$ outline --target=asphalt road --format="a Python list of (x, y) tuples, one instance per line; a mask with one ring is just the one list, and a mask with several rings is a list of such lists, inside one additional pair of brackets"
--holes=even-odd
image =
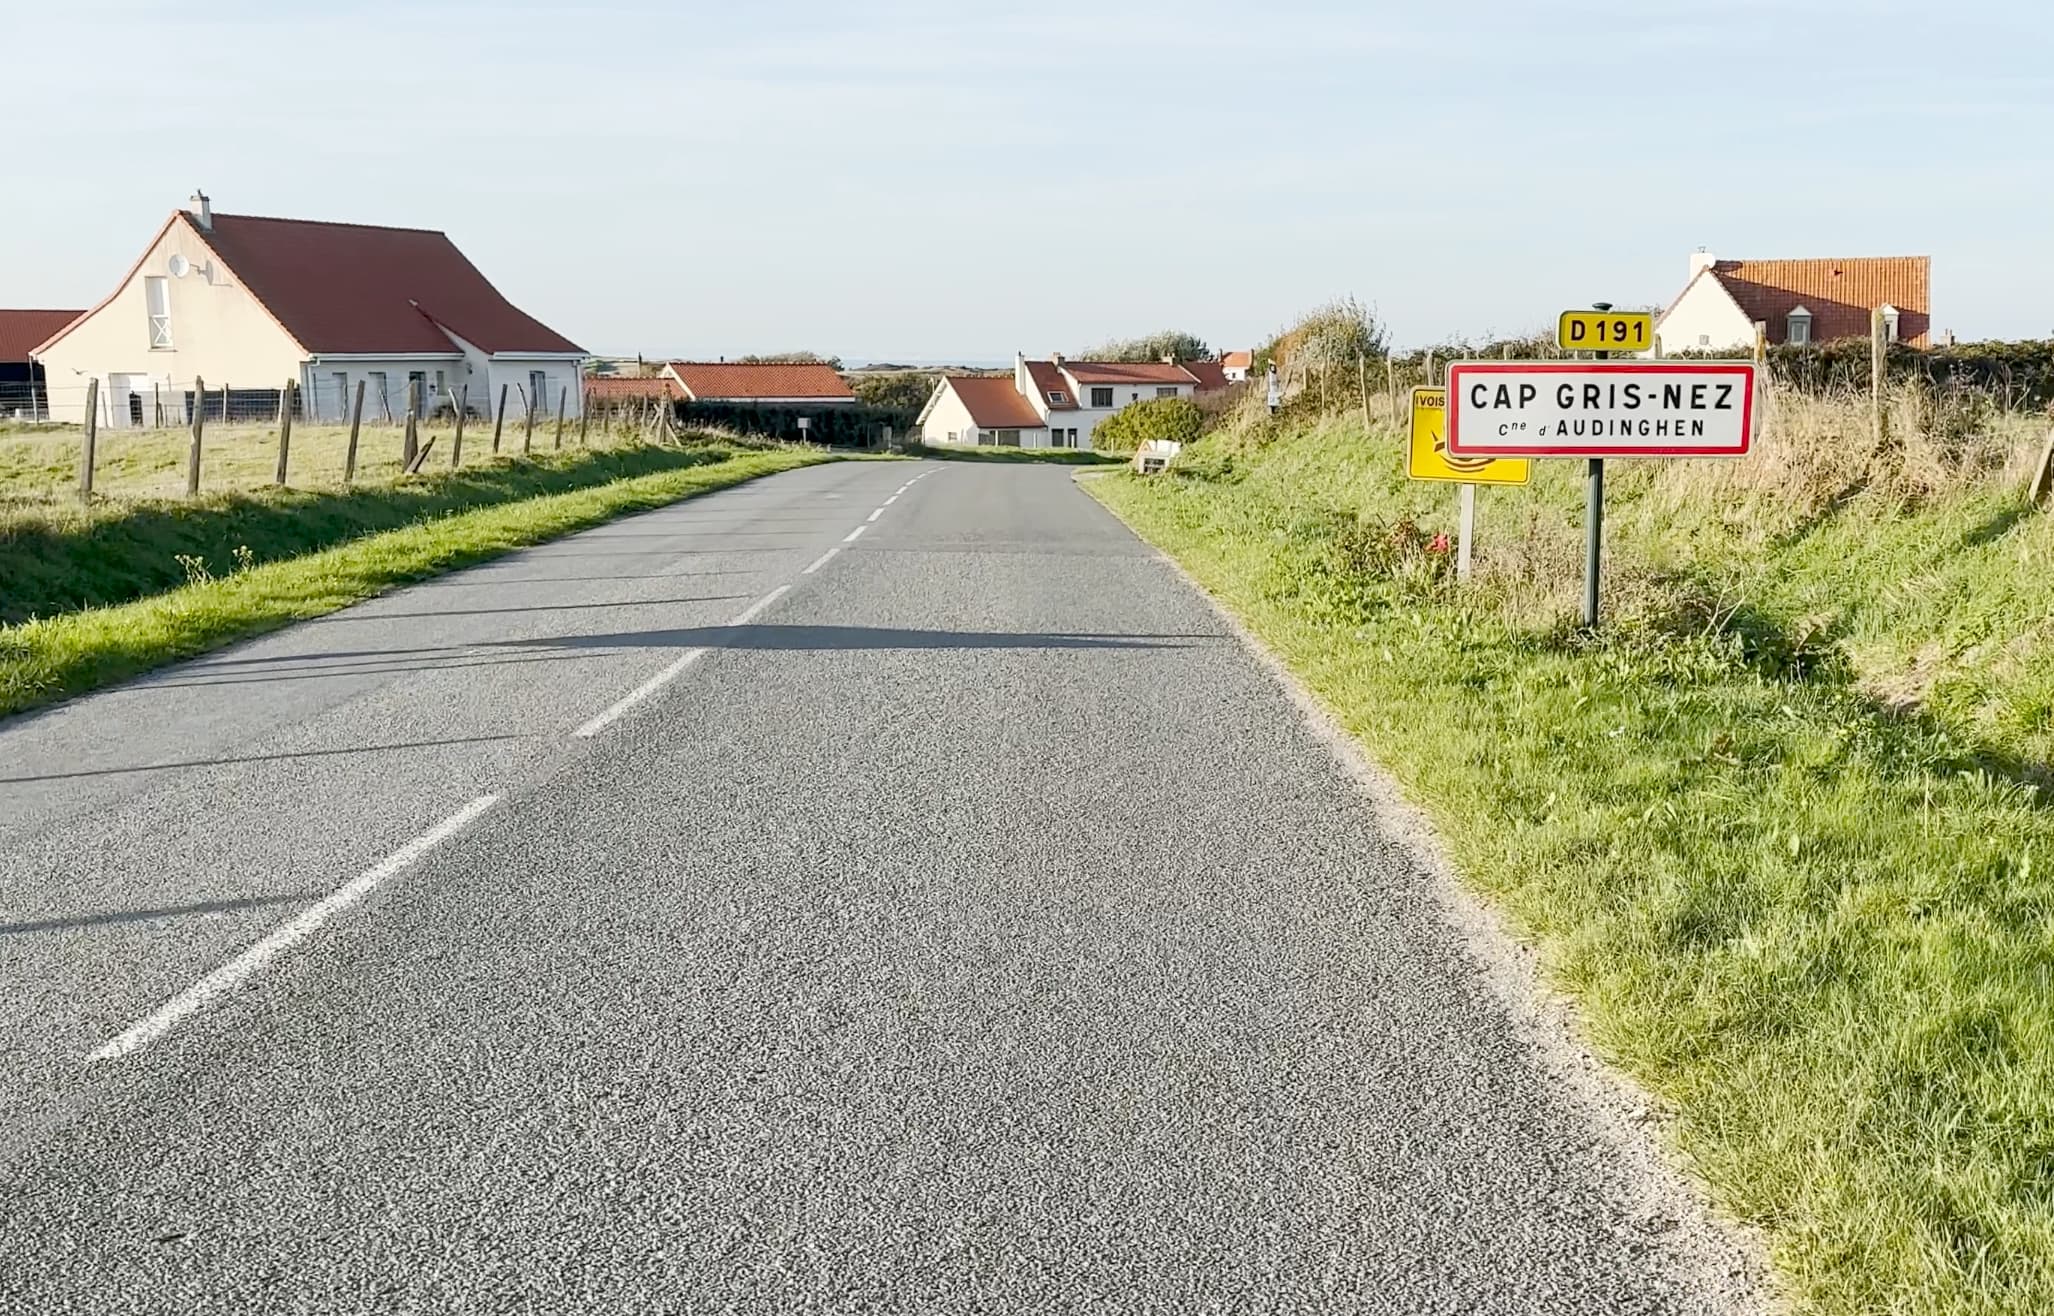
[(810, 468), (639, 517), (408, 590), (0, 728), (0, 1311), (1389, 1312), (1727, 1312), (1744, 1306), (1715, 1240), (1649, 1209), (1616, 1140), (1524, 1036), (1408, 858), (1266, 670), (1183, 581), (1056, 469), (866, 462)]

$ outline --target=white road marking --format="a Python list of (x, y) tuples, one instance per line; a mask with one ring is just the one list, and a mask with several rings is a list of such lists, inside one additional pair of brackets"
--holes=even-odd
[(858, 525), (842, 542), (845, 544), (852, 542), (861, 536), (867, 528), (867, 525)]
[(900, 493), (896, 493), (885, 500), (883, 506), (887, 507), (895, 503), (904, 491), (902, 489)]
[(159, 1039), (182, 1021), (230, 992), (319, 929), (330, 918), (357, 903), (383, 883), (413, 865), (438, 844), (457, 833), (499, 802), (499, 795), (482, 796), (295, 917), (88, 1056), (88, 1063), (120, 1059)]
[(840, 545), (831, 548), (803, 570), (802, 574), (814, 574), (843, 550)]
[[(611, 706), (578, 728), (573, 734), (574, 738), (591, 738), (616, 721), (634, 706), (662, 688), (707, 654), (708, 648), (700, 647), (686, 651), (677, 659)], [(775, 589), (726, 624), (731, 627), (744, 625), (792, 588), (785, 584)]]
[(872, 512), (866, 521), (873, 523), (883, 515), (884, 508), (880, 507)]

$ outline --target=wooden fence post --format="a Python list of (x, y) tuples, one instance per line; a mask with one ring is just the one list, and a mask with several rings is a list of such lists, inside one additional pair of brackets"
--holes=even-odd
[(587, 437), (590, 407), (590, 400), (588, 391), (581, 390), (581, 400), (580, 423), (578, 435), (578, 442), (580, 447), (587, 447)]
[(553, 447), (558, 450), (562, 449), (566, 416), (568, 392), (567, 386), (559, 390), (559, 401)]
[(523, 386), (518, 386), (524, 403), (525, 421), (524, 441), (522, 450), (524, 455), (531, 453), (535, 411), (539, 399), (528, 397)]
[(1358, 350), (1358, 384), (1361, 415), (1366, 433), (1370, 430), (1371, 424), (1366, 379), (1366, 353)]
[(191, 498), (199, 493), (200, 485), (202, 442), (206, 393), (203, 380), (196, 375), (193, 394), (194, 399), (189, 450), (187, 488), (187, 495)]
[(419, 455), (418, 416), (420, 401), (420, 380), (409, 380), (404, 425), (402, 472), (412, 470)]
[(93, 492), (96, 440), (97, 434), (98, 376), (87, 379), (80, 473), (80, 500), (89, 502)]
[(459, 468), (461, 461), (461, 448), (467, 415), (468, 401), (468, 383), (461, 387), (452, 442), (452, 456), (451, 465), (452, 469)]
[(2028, 505), (2037, 505), (2042, 499), (2054, 494), (2054, 428), (2050, 430), (2039, 459), (2028, 481)]
[(360, 426), (365, 396), (366, 384), (364, 380), (358, 379), (350, 414), (350, 424), (346, 450), (343, 481), (346, 487), (352, 483), (356, 464)]
[(1754, 348), (1753, 359), (1758, 372), (1766, 365), (1767, 333), (1767, 321), (1756, 321), (1754, 325)]
[(281, 391), (278, 453), (274, 481), (274, 485), (283, 486), (287, 481), (289, 450), (297, 384), (289, 380)]
[(507, 384), (502, 384), (499, 396), (494, 425), (492, 441), (492, 452), (496, 455), (500, 451), (504, 414), (509, 390)]
[(1872, 401), (1872, 442), (1879, 451), (1887, 438), (1885, 385), (1887, 350), (1884, 315), (1879, 307), (1871, 312), (1871, 379)]
[(153, 380), (153, 429), (160, 429), (165, 428), (165, 417), (159, 384)]
[(1435, 383), (1435, 352), (1430, 348), (1426, 353), (1424, 358), (1425, 378), (1425, 386), (1432, 387)]
[(1398, 387), (1396, 379), (1395, 357), (1387, 355), (1387, 385), (1390, 414), (1394, 425), (1398, 423), (1399, 412), (1398, 407)]

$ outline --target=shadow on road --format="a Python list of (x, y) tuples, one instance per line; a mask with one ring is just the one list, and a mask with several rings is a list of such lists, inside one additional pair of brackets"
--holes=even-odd
[(0, 923), (0, 936), (59, 930), (109, 926), (194, 915), (241, 911), (281, 905), (303, 903), (317, 898), (320, 893), (296, 892), (276, 896), (200, 902), (186, 905), (137, 910), (117, 911), (15, 923)]

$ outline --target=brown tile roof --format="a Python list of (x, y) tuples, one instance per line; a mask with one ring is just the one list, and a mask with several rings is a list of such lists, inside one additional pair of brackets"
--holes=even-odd
[(853, 400), (855, 395), (832, 367), (817, 363), (707, 363), (674, 361), (668, 365), (694, 397), (702, 400), (823, 399)]
[(0, 361), (12, 363), (26, 362), (31, 352), (84, 313), (79, 310), (30, 310), (0, 309)]
[(1012, 378), (977, 376), (948, 376), (945, 381), (961, 400), (975, 423), (982, 428), (1044, 428), (1047, 423), (1028, 400), (1018, 392)]
[(1064, 367), (1079, 383), (1113, 384), (1190, 385), (1195, 379), (1180, 366), (1163, 363), (1078, 362), (1065, 360)]
[[(1078, 408), (1078, 402), (1069, 383), (1051, 361), (1026, 361), (1026, 368), (1032, 382), (1042, 395), (1042, 399), (1051, 410), (1074, 410)], [(1051, 397), (1051, 393), (1060, 394), (1063, 400), (1058, 401)]]
[(1781, 344), (1787, 335), (1787, 314), (1801, 304), (1812, 313), (1811, 339), (1818, 342), (1870, 334), (1870, 312), (1886, 303), (1899, 310), (1899, 340), (1921, 348), (1930, 344), (1930, 257), (1901, 257), (1786, 260), (1720, 260), (1709, 268), (1751, 321), (1767, 321), (1769, 340)]
[(1181, 367), (1197, 381), (1197, 392), (1212, 392), (1226, 389), (1230, 385), (1225, 376), (1225, 363), (1221, 361), (1196, 361), (1183, 363)]
[(488, 353), (581, 353), (581, 348), (510, 304), (441, 231), (215, 214), (210, 230), (194, 229), (227, 267), (303, 347), (314, 353), (447, 353), (455, 349), (437, 323)]
[(1223, 355), (1219, 361), (1222, 366), (1228, 368), (1252, 368), (1253, 360), (1253, 351), (1231, 351)]
[(651, 400), (682, 400), (685, 394), (676, 381), (666, 376), (594, 376), (586, 376), (585, 384), (586, 396), (591, 401), (597, 403)]

